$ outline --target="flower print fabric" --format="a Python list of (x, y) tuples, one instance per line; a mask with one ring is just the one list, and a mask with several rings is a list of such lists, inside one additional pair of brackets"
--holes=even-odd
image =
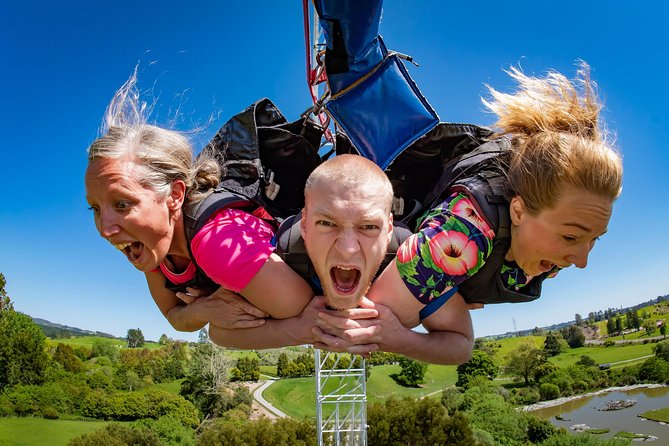
[(430, 210), (424, 217), (418, 232), (407, 239), (398, 250), (396, 262), (401, 277), (414, 296), (423, 304), (427, 304), (454, 286), (458, 285), (474, 274), (483, 266), (493, 247), (494, 232), (480, 215), (472, 203), (472, 199), (463, 193), (459, 192), (453, 194), (438, 206)]

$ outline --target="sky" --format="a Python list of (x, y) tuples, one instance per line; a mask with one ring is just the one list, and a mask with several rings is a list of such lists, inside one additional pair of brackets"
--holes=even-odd
[[(171, 328), (151, 299), (142, 274), (96, 232), (85, 198), (86, 148), (97, 136), (106, 105), (139, 63), (139, 87), (154, 106), (151, 121), (186, 132), (199, 149), (227, 119), (261, 97), (270, 97), (291, 121), (310, 105), (305, 79), (305, 53), (301, 1), (252, 1), (248, 2), (125, 0), (12, 2), (0, 0), (0, 144), (2, 157), (0, 181), (0, 268), (17, 311), (58, 323), (124, 337), (130, 328), (140, 328), (147, 339), (157, 340), (163, 333), (174, 339), (197, 340), (197, 333), (178, 333)], [(542, 297), (533, 303), (492, 305), (473, 312), (475, 336), (485, 336), (573, 320), (576, 313), (586, 316), (589, 312), (632, 305), (669, 293), (669, 244), (663, 237), (669, 217), (667, 186), (669, 120), (666, 115), (669, 38), (666, 31), (669, 3), (657, 1), (565, 1), (469, 2), (386, 0), (380, 30), (389, 48), (413, 56), (421, 67), (408, 66), (411, 74), (442, 120), (490, 125), (494, 118), (484, 111), (480, 98), (486, 94), (485, 83), (507, 92), (514, 86), (503, 70), (518, 65), (528, 74), (542, 75), (551, 68), (573, 77), (578, 59), (588, 61), (605, 105), (602, 115), (624, 160), (624, 191), (615, 205), (608, 233), (597, 243), (586, 270), (567, 269), (545, 285)]]

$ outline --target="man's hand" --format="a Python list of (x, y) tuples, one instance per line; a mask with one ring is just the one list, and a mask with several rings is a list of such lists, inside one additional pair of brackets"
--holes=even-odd
[(264, 324), (269, 315), (254, 306), (241, 296), (233, 292), (220, 287), (212, 295), (207, 295), (207, 292), (196, 288), (187, 288), (188, 293), (177, 292), (177, 297), (188, 305), (195, 305), (200, 306), (199, 311), (207, 313), (207, 321), (212, 324), (227, 329), (251, 328), (257, 327)]
[(380, 350), (397, 352), (403, 337), (409, 329), (403, 326), (393, 312), (387, 307), (363, 298), (359, 308), (347, 310), (320, 312), (317, 322), (318, 326), (314, 331), (320, 342), (316, 343), (314, 347), (332, 351), (347, 352), (366, 355), (370, 352)]

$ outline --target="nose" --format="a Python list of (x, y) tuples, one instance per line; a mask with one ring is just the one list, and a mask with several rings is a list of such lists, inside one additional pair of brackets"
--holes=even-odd
[(104, 238), (109, 238), (114, 235), (121, 231), (118, 223), (118, 217), (115, 212), (109, 211), (101, 210), (96, 222), (96, 225), (100, 234)]
[(588, 258), (589, 253), (592, 247), (588, 244), (580, 244), (566, 259), (568, 262), (574, 265), (578, 268), (586, 268), (587, 264)]
[(353, 229), (346, 228), (340, 231), (336, 241), (335, 248), (341, 255), (345, 259), (350, 258), (357, 253), (360, 249), (360, 245), (358, 240), (357, 235)]

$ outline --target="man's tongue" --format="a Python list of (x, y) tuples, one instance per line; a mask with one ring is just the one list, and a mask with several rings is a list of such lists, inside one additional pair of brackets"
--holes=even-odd
[(335, 285), (337, 289), (343, 292), (348, 292), (353, 290), (356, 286), (359, 279), (360, 272), (356, 269), (343, 269), (335, 266), (332, 270), (332, 274), (334, 281)]
[(133, 263), (137, 261), (140, 256), (142, 252), (143, 246), (141, 242), (133, 242), (131, 245), (126, 248), (125, 247), (125, 252), (129, 260)]

